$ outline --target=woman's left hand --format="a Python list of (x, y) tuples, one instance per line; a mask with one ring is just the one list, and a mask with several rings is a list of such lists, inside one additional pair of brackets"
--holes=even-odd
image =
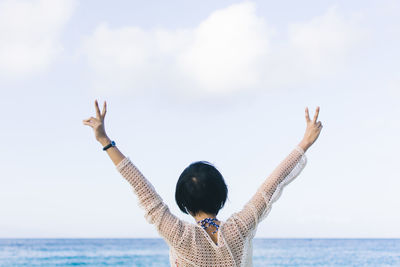
[(83, 124), (92, 127), (94, 131), (95, 137), (97, 141), (101, 142), (107, 139), (108, 139), (107, 135), (105, 131), (104, 123), (104, 119), (106, 114), (106, 101), (104, 101), (103, 110), (101, 113), (100, 111), (97, 100), (95, 100), (96, 118), (95, 117), (91, 117), (85, 120), (83, 120)]

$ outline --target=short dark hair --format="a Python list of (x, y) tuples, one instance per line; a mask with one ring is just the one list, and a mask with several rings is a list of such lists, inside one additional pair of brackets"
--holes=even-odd
[(189, 212), (195, 215), (200, 211), (217, 215), (220, 209), (223, 208), (227, 198), (228, 190), (223, 177), (219, 171), (210, 163), (206, 161), (199, 161), (191, 163), (188, 167), (186, 167), (180, 176), (176, 185), (175, 200), (181, 211), (187, 214)]

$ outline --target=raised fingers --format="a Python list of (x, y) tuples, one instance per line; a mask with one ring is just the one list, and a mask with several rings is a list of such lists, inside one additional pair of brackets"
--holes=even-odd
[(106, 101), (104, 101), (103, 108), (103, 110), (101, 114), (103, 118), (104, 118), (104, 117), (106, 113)]
[(307, 122), (311, 121), (310, 120), (309, 114), (308, 107), (306, 107), (305, 112), (305, 117)]
[(320, 108), (319, 105), (316, 109), (315, 116), (314, 114), (313, 122), (316, 123), (318, 116)]
[(97, 100), (95, 100), (95, 103), (96, 115), (99, 120), (101, 117), (99, 108)]

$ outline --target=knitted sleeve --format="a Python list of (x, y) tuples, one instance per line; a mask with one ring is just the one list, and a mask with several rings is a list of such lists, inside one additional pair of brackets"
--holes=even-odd
[(158, 195), (153, 186), (143, 175), (134, 164), (130, 161), (129, 157), (125, 157), (116, 167), (121, 174), (130, 184), (135, 194), (137, 195), (139, 204), (145, 211), (145, 219), (151, 224), (155, 225), (159, 233), (170, 245), (175, 246), (180, 242), (184, 232), (184, 222), (171, 213), (167, 205), (163, 202), (162, 198)]
[(273, 204), (281, 195), (283, 188), (297, 177), (306, 165), (307, 161), (304, 150), (297, 145), (291, 152), (275, 169), (260, 187), (255, 194), (245, 206), (242, 210), (234, 214), (233, 218), (239, 227), (243, 236), (246, 236), (250, 233), (255, 233), (255, 230), (259, 222), (267, 216)]

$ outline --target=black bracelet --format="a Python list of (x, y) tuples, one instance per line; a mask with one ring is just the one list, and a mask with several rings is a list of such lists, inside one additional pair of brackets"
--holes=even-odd
[(115, 145), (116, 145), (114, 141), (110, 141), (112, 142), (104, 147), (103, 148), (104, 151), (111, 147), (115, 147)]

